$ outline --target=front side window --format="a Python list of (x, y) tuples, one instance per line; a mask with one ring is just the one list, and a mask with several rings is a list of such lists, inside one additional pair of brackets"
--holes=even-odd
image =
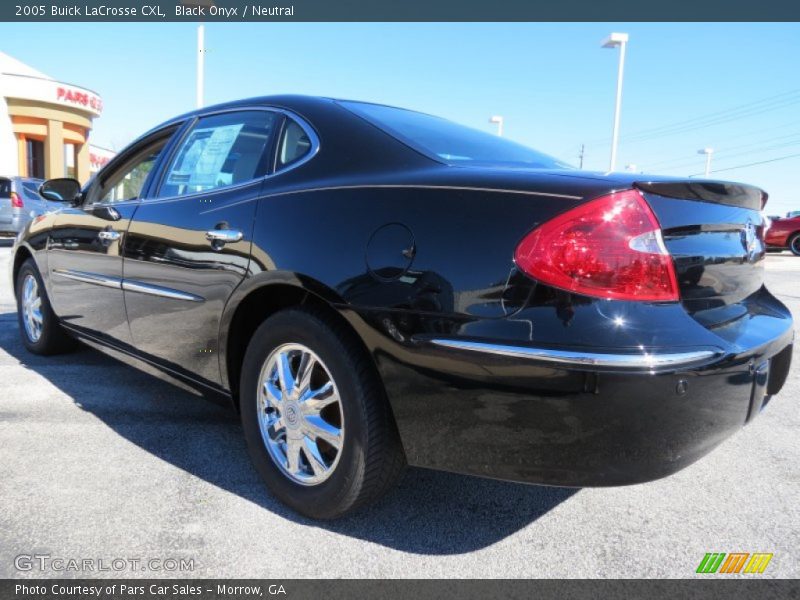
[(104, 181), (100, 194), (100, 203), (115, 203), (139, 198), (148, 176), (152, 170), (161, 151), (168, 140), (163, 140), (154, 147), (149, 148), (117, 171), (113, 173)]
[(253, 180), (265, 174), (269, 148), (279, 116), (270, 111), (241, 111), (209, 116), (198, 120), (178, 148), (165, 175), (158, 197), (171, 197), (204, 192)]
[(381, 105), (347, 101), (341, 103), (344, 107), (421, 153), (440, 162), (461, 166), (500, 166), (522, 168), (572, 169), (571, 166), (545, 154), (498, 136), (464, 126), (442, 118), (409, 110)]

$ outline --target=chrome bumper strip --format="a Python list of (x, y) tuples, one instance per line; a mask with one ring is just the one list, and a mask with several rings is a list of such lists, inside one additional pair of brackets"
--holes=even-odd
[(598, 353), (514, 346), (459, 340), (439, 339), (431, 339), (430, 342), (438, 346), (510, 357), (529, 359), (565, 365), (629, 368), (647, 370), (694, 365), (708, 361), (721, 353), (708, 350), (668, 353), (645, 353), (638, 354)]

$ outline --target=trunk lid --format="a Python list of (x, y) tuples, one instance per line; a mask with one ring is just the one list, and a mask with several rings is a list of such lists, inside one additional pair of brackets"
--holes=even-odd
[(748, 311), (745, 300), (760, 290), (764, 281), (764, 221), (761, 211), (766, 200), (766, 194), (758, 188), (741, 184), (698, 180), (682, 181), (671, 180), (635, 182), (634, 186), (642, 192), (661, 224), (665, 244), (674, 261), (683, 305), (697, 320), (709, 326), (721, 324), (743, 316)]

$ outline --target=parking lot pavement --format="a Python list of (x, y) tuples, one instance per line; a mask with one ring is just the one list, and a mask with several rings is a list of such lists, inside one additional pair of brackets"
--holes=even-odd
[[(800, 360), (797, 356), (786, 388), (755, 421), (700, 462), (665, 480), (625, 488), (572, 490), (505, 483), (410, 468), (398, 489), (377, 505), (339, 522), (318, 524), (291, 514), (268, 495), (250, 465), (237, 419), (224, 410), (87, 349), (65, 356), (42, 358), (27, 354), (21, 346), (7, 274), (8, 247), (0, 248), (0, 379), (2, 386), (0, 412), (0, 577), (107, 575), (128, 576), (315, 577), (692, 577), (705, 552), (770, 552), (775, 554), (763, 577), (800, 577), (800, 458), (799, 429)], [(89, 558), (109, 566), (113, 559), (193, 559), (195, 569), (167, 573), (136, 570), (91, 572), (16, 570), (14, 557), (39, 553), (56, 558)], [(767, 284), (800, 318), (800, 258), (778, 255), (767, 257)]]

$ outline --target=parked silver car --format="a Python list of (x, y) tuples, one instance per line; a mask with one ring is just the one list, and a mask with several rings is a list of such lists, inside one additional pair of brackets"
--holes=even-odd
[(38, 194), (38, 189), (43, 180), (16, 176), (14, 177), (0, 177), (0, 235), (14, 235), (23, 229), (31, 219), (39, 215), (62, 208), (59, 203), (46, 200)]

